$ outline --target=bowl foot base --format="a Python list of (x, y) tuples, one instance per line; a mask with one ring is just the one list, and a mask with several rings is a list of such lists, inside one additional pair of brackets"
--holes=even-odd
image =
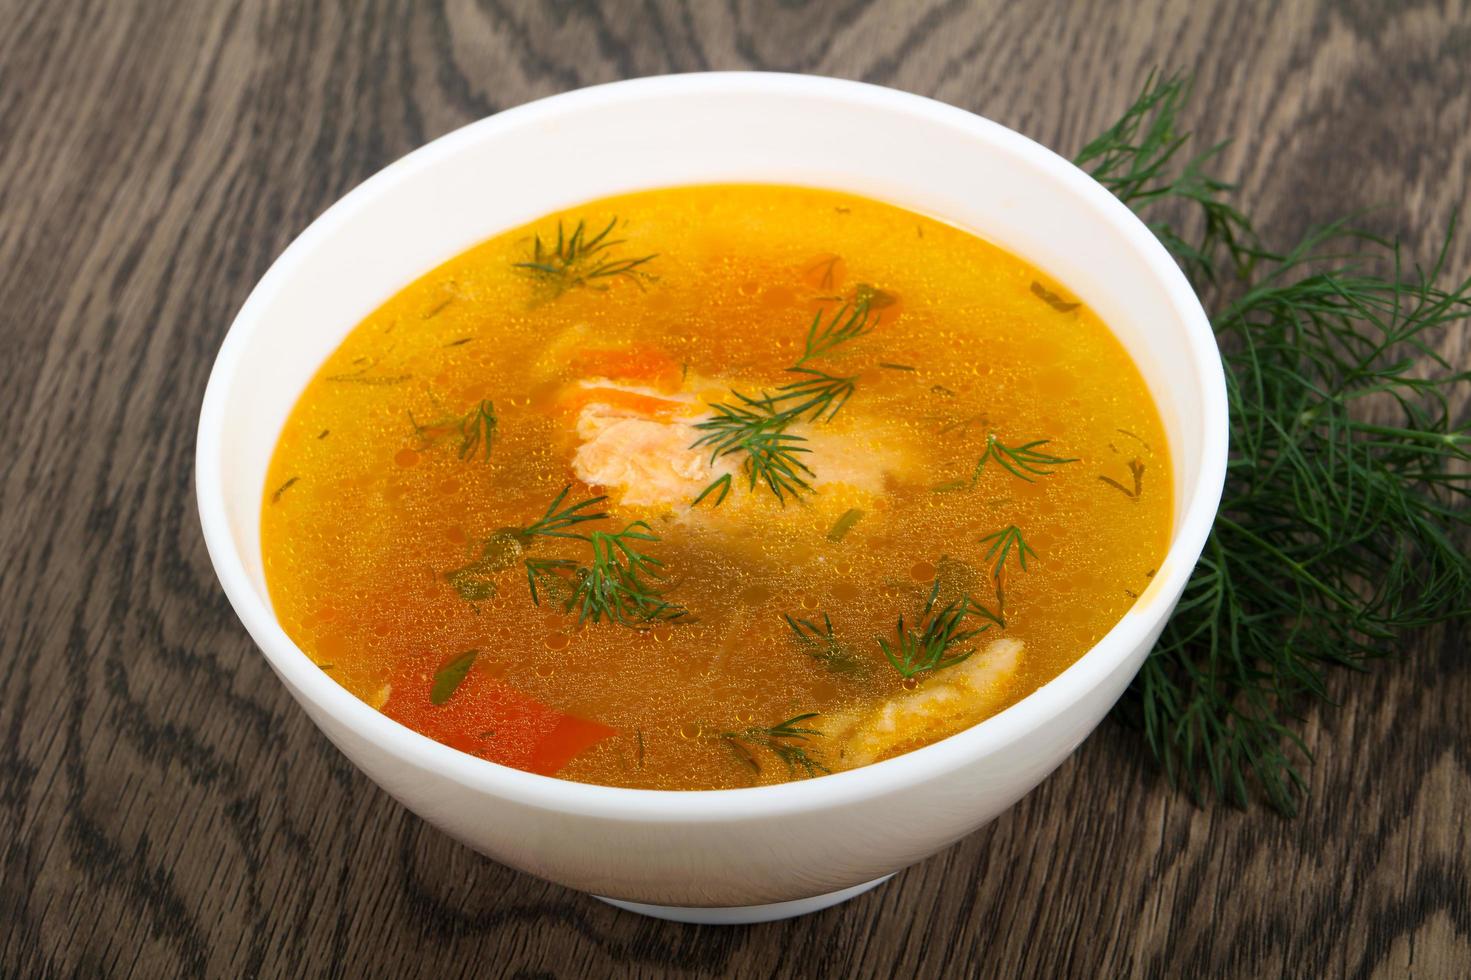
[(596, 896), (600, 900), (624, 910), (671, 921), (699, 924), (747, 924), (778, 920), (807, 914), (833, 906), (867, 892), (891, 878), (891, 874), (838, 891), (802, 899), (771, 904), (737, 907), (686, 907), (651, 905)]

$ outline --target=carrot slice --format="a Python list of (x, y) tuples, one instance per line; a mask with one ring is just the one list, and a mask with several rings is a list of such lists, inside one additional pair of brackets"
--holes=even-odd
[(673, 418), (688, 411), (688, 403), (610, 387), (571, 387), (560, 405), (563, 409), (574, 414), (588, 403), (601, 403), (637, 416), (653, 419)]
[(579, 351), (572, 355), (572, 367), (583, 376), (603, 376), (615, 380), (645, 382), (651, 386), (670, 391), (678, 389), (683, 372), (681, 366), (667, 352), (655, 347), (640, 346), (624, 349), (592, 349)]
[(406, 666), (391, 682), (391, 694), (381, 710), (385, 715), (443, 744), (493, 762), (544, 775), (554, 775), (574, 757), (615, 732), (611, 727), (572, 716), (542, 704), (472, 667), (452, 694), (440, 705), (433, 704), (430, 697), (435, 669), (431, 661), (423, 661)]

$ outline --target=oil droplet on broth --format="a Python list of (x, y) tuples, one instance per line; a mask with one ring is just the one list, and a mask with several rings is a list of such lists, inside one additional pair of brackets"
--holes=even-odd
[(917, 678), (911, 677), (906, 677), (901, 680), (901, 687), (908, 691), (913, 691), (919, 686), (919, 682)]
[(401, 467), (408, 468), (417, 465), (420, 459), (420, 455), (416, 450), (406, 448), (400, 450), (395, 454), (394, 459), (395, 463)]
[(910, 570), (910, 576), (917, 582), (923, 584), (929, 584), (934, 580), (937, 572), (936, 566), (928, 561), (921, 561), (914, 564)]
[(699, 737), (702, 733), (703, 729), (700, 724), (693, 722), (685, 722), (680, 726), (679, 731), (680, 737), (686, 740), (691, 740)]
[(555, 632), (548, 635), (545, 639), (545, 645), (548, 650), (558, 651), (566, 649), (570, 643), (570, 638), (566, 633), (560, 632)]
[(659, 643), (666, 643), (673, 637), (673, 631), (672, 627), (665, 625), (661, 625), (654, 628), (651, 632), (653, 639)]
[(742, 601), (752, 605), (759, 605), (771, 598), (771, 591), (764, 586), (756, 584), (748, 587), (742, 591), (741, 596)]

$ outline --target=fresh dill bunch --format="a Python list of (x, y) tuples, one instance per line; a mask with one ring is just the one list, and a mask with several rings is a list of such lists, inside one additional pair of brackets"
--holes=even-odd
[(1182, 74), (1160, 79), (1152, 72), (1132, 104), (1115, 123), (1083, 147), (1073, 161), (1137, 212), (1159, 205), (1194, 208), (1202, 223), (1198, 235), (1187, 239), (1170, 221), (1155, 219), (1148, 225), (1182, 265), (1193, 284), (1216, 284), (1221, 252), (1225, 253), (1232, 274), (1250, 270), (1258, 258), (1272, 258), (1247, 218), (1224, 199), (1233, 186), (1203, 171), (1229, 144), (1220, 142), (1177, 164), (1190, 136), (1178, 131), (1178, 112), (1189, 96), (1189, 81)]
[(837, 639), (829, 614), (823, 613), (824, 626), (820, 628), (809, 619), (796, 619), (789, 615), (783, 614), (798, 646), (808, 655), (835, 674), (848, 675), (859, 673), (866, 666), (860, 658)]
[(642, 268), (658, 256), (654, 254), (633, 258), (618, 257), (614, 252), (625, 240), (608, 238), (619, 221), (615, 215), (598, 233), (589, 234), (584, 220), (579, 220), (570, 233), (566, 232), (562, 220), (558, 221), (555, 242), (544, 243), (539, 234), (534, 237), (532, 259), (527, 261), (513, 263), (513, 267), (522, 270), (559, 295), (571, 289), (581, 287), (605, 289), (609, 281), (618, 278), (627, 278), (642, 287), (649, 274)]
[(974, 648), (958, 649), (965, 643), (989, 629), (989, 625), (976, 629), (963, 629), (970, 606), (967, 598), (953, 600), (936, 612), (935, 608), (941, 583), (937, 579), (924, 606), (919, 627), (906, 627), (903, 613), (899, 615), (894, 644), (881, 637), (877, 641), (886, 658), (903, 679), (908, 680), (919, 674), (953, 666), (965, 660), (974, 652)]
[(1228, 382), (1231, 448), (1221, 509), (1178, 607), (1120, 709), (1140, 727), (1171, 781), (1243, 806), (1258, 792), (1280, 813), (1295, 813), (1307, 788), (1299, 767), (1312, 758), (1298, 731), (1308, 702), (1333, 702), (1328, 673), (1332, 667), (1364, 668), (1370, 660), (1398, 652), (1407, 631), (1471, 615), (1471, 556), (1464, 541), (1471, 519), (1471, 428), (1452, 396), (1471, 376), (1447, 363), (1434, 348), (1446, 330), (1471, 320), (1471, 279), (1442, 287), (1454, 222), (1435, 261), (1426, 269), (1406, 268), (1397, 245), (1337, 223), (1310, 232), (1295, 247), (1269, 251), (1247, 217), (1225, 202), (1231, 186), (1201, 172), (1218, 147), (1176, 164), (1188, 137), (1178, 132), (1178, 112), (1189, 88), (1184, 78), (1152, 78), (1120, 121), (1086, 147), (1076, 160), (1128, 204), (1152, 217), (1186, 208), (1198, 231), (1188, 237), (1157, 217), (1152, 226), (1202, 292), (1220, 282), (1229, 287), (1213, 318)]
[(823, 737), (823, 733), (815, 728), (800, 727), (801, 723), (820, 716), (810, 712), (795, 716), (769, 727), (752, 726), (742, 730), (721, 733), (719, 737), (732, 751), (741, 762), (749, 767), (758, 775), (763, 772), (757, 750), (766, 749), (784, 763), (790, 775), (795, 775), (799, 766), (808, 778), (832, 771), (807, 751), (806, 743), (812, 738)]

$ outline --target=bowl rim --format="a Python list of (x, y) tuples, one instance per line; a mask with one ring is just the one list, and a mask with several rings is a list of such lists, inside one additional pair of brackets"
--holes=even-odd
[[(1146, 601), (1151, 591), (1177, 597), (1192, 573), (1212, 525), (1224, 483), (1229, 433), (1224, 373), (1211, 325), (1193, 289), (1169, 253), (1133, 212), (1085, 172), (1041, 144), (983, 116), (923, 96), (862, 82), (810, 75), (735, 71), (663, 75), (601, 84), (539, 99), (457, 128), (389, 164), (336, 201), (292, 241), (251, 291), (221, 343), (202, 401), (196, 448), (196, 496), (206, 547), (224, 591), (253, 640), (295, 694), (351, 732), (403, 762), (484, 794), (549, 811), (646, 822), (697, 823), (811, 812), (904, 791), (1014, 743), (1067, 710), (1129, 660), (1173, 610), (1174, 602)], [(665, 96), (735, 95), (821, 97), (903, 113), (980, 137), (1026, 160), (1093, 208), (1137, 250), (1179, 314), (1202, 399), (1201, 468), (1160, 570), (1142, 597), (1099, 641), (1053, 679), (1003, 711), (950, 737), (892, 759), (815, 778), (765, 786), (710, 790), (637, 789), (580, 783), (514, 769), (450, 748), (388, 718), (338, 685), (291, 640), (251, 583), (229, 529), (221, 473), (224, 408), (249, 336), (261, 318), (258, 313), (307, 254), (360, 207), (483, 137), (599, 106)]]

